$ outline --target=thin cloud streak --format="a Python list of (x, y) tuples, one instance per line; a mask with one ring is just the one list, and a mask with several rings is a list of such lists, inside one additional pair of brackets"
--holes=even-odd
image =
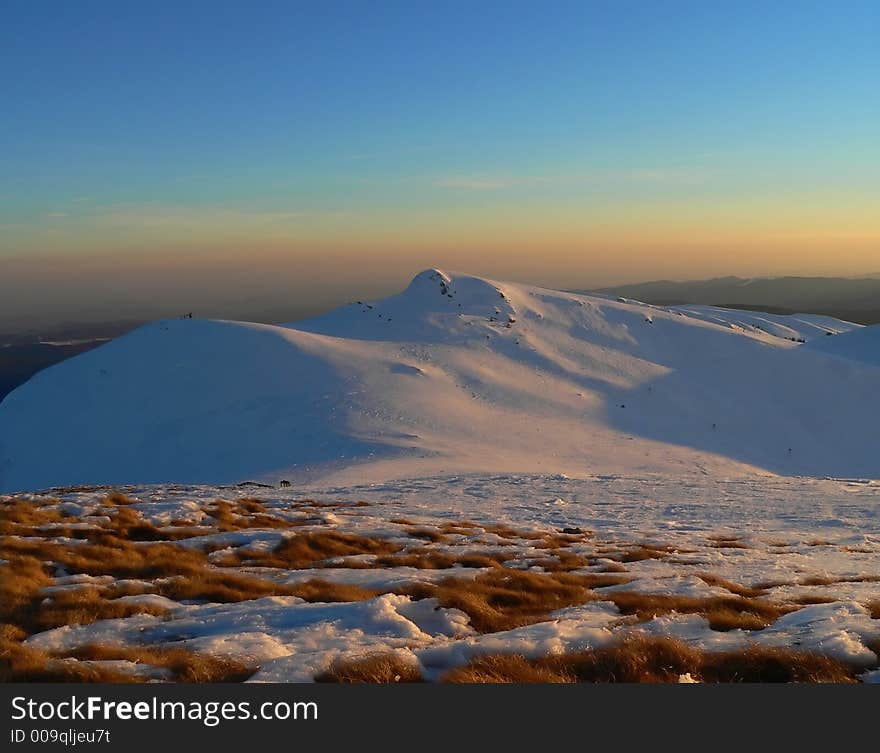
[(531, 176), (478, 175), (452, 175), (433, 179), (431, 185), (436, 188), (445, 189), (483, 191), (493, 191), (535, 187), (594, 185), (604, 183), (630, 183), (676, 185), (695, 185), (704, 183), (721, 176), (719, 170), (692, 168), (640, 168), (636, 169), (599, 171), (589, 173)]

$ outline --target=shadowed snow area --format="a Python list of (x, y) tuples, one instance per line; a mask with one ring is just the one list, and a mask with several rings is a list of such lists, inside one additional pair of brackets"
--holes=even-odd
[(403, 293), (378, 302), (357, 302), (312, 320), (285, 326), (198, 320), (159, 321), (38, 374), (0, 403), (0, 491), (82, 483), (229, 482), (250, 479), (363, 483), (444, 473), (626, 473), (750, 475), (758, 471), (792, 475), (880, 478), (878, 439), (880, 364), (877, 330), (817, 315), (785, 316), (699, 306), (657, 307), (625, 299), (573, 294), (431, 270), (419, 274)]
[(880, 366), (880, 325), (856, 329), (834, 338), (824, 338), (811, 343), (811, 348), (821, 352), (873, 365)]

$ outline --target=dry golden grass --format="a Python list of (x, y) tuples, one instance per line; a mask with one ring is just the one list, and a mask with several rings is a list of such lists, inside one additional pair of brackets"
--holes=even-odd
[(355, 585), (336, 583), (321, 579), (314, 578), (288, 586), (292, 594), (310, 602), (345, 602), (360, 601), (372, 598), (383, 592), (378, 590), (365, 588)]
[[(109, 522), (102, 527), (92, 526), (85, 528), (74, 527), (75, 518), (62, 517), (56, 509), (49, 507), (36, 507), (26, 501), (17, 506), (18, 511), (6, 509), (13, 515), (0, 515), (0, 520), (6, 519), (5, 524), (0, 521), (0, 535), (13, 535), (41, 538), (65, 537), (99, 542), (118, 536), (128, 537), (130, 531), (134, 537), (136, 527), (142, 524), (147, 528), (153, 528), (143, 522), (137, 512), (128, 508), (114, 509)], [(24, 525), (25, 519), (32, 525)], [(142, 540), (150, 537), (143, 535)], [(19, 522), (12, 522), (13, 517)]]
[[(0, 566), (0, 681), (103, 682), (140, 682), (141, 677), (103, 666), (51, 655), (21, 643), (30, 634), (65, 625), (85, 624), (101, 619), (122, 618), (144, 613), (162, 615), (167, 610), (152, 604), (118, 600), (119, 596), (153, 591), (175, 599), (208, 599), (214, 601), (238, 601), (273, 594), (295, 595), (308, 601), (349, 601), (373, 597), (376, 593), (356, 586), (341, 585), (315, 579), (289, 586), (215, 570), (205, 566), (204, 556), (167, 562), (158, 571), (152, 555), (126, 565), (126, 576), (161, 575), (170, 572), (179, 573), (151, 585), (134, 583), (79, 587), (44, 593), (43, 589), (52, 582), (41, 560), (20, 551), (48, 553), (40, 547), (49, 546), (50, 553), (72, 563), (85, 552), (92, 557), (94, 549), (115, 551), (112, 547), (79, 545), (74, 551), (44, 542), (27, 542), (27, 547), (19, 546), (20, 542), (7, 542), (5, 554), (13, 558)], [(168, 669), (177, 682), (217, 682), (243, 680), (254, 671), (238, 663), (182, 650), (94, 646), (76, 651), (74, 657), (83, 660), (125, 659)], [(116, 569), (119, 565), (114, 559), (99, 569)], [(94, 570), (92, 559), (86, 559), (84, 569)], [(139, 547), (155, 554), (154, 545)], [(162, 546), (161, 552), (179, 548)]]
[(754, 598), (766, 594), (766, 589), (761, 588), (744, 586), (722, 578), (719, 576), (709, 573), (700, 573), (696, 575), (706, 583), (711, 586), (716, 586), (727, 590), (734, 594), (747, 598)]
[[(595, 589), (625, 584), (633, 581), (630, 576), (613, 573), (590, 573), (586, 574), (581, 574), (577, 576), (581, 579), (585, 586)], [(600, 594), (596, 598), (603, 598)]]
[(0, 621), (4, 621), (5, 614), (10, 610), (14, 610), (31, 599), (33, 595), (43, 588), (51, 584), (52, 580), (46, 571), (44, 564), (37, 558), (31, 556), (13, 557), (2, 556), (6, 561), (0, 564)]
[[(290, 528), (302, 523), (276, 517), (257, 499), (218, 500), (207, 509), (214, 526), (195, 526), (185, 521), (162, 529), (143, 519), (128, 496), (112, 491), (103, 500), (109, 520), (100, 528), (73, 528), (57, 508), (57, 500), (3, 500), (0, 511), (0, 601), (0, 678), (66, 681), (138, 681), (137, 677), (87, 662), (121, 658), (168, 670), (177, 681), (205, 682), (246, 677), (253, 669), (183, 650), (91, 646), (70, 657), (48, 655), (21, 643), (27, 635), (54, 627), (141, 614), (163, 615), (166, 610), (153, 604), (118, 600), (120, 596), (153, 592), (174, 600), (233, 602), (275, 595), (296, 596), (310, 602), (346, 602), (372, 598), (381, 592), (315, 578), (298, 583), (282, 584), (217, 568), (245, 564), (286, 569), (345, 567), (485, 568), (475, 578), (451, 577), (435, 584), (413, 584), (396, 590), (415, 598), (436, 597), (443, 606), (462, 609), (479, 632), (494, 632), (545, 620), (554, 610), (599, 599), (615, 603), (622, 613), (643, 620), (672, 612), (702, 614), (714, 630), (760, 630), (799, 605), (833, 600), (804, 593), (785, 605), (762, 599), (770, 588), (784, 583), (741, 585), (707, 572), (699, 575), (706, 583), (730, 591), (732, 596), (701, 598), (631, 592), (595, 593), (593, 589), (629, 582), (622, 563), (671, 557), (676, 548), (649, 544), (606, 550), (614, 560), (595, 573), (572, 572), (596, 564), (596, 557), (568, 549), (591, 534), (580, 532), (547, 533), (456, 520), (433, 528), (397, 519), (411, 537), (440, 544), (459, 534), (475, 542), (487, 534), (497, 537), (495, 549), (517, 540), (546, 551), (525, 561), (544, 572), (504, 567), (511, 556), (491, 551), (435, 551), (426, 547), (406, 548), (388, 540), (330, 530), (302, 532), (285, 539), (272, 551), (227, 553), (212, 565), (205, 551), (178, 546), (170, 542), (211, 532), (258, 528)], [(704, 655), (680, 644), (635, 637), (604, 651), (530, 661), (518, 656), (484, 657), (448, 677), (455, 682), (539, 682), (668, 680), (688, 671), (708, 681), (820, 680), (849, 681), (853, 672), (818, 656), (770, 650)], [(324, 681), (347, 682), (421, 681), (418, 671), (391, 654), (369, 656), (335, 665), (323, 675)], [(53, 565), (66, 572), (156, 582), (92, 585), (44, 593)], [(803, 579), (799, 584), (820, 586), (843, 582), (878, 582), (880, 575), (836, 576), (815, 575)], [(712, 536), (711, 547), (746, 548), (737, 536)], [(305, 499), (295, 504), (303, 509), (340, 506)], [(880, 600), (865, 605), (880, 620)], [(80, 542), (49, 540), (66, 535)]]
[(790, 599), (792, 603), (804, 606), (811, 605), (830, 603), (837, 601), (838, 600), (832, 597), (808, 594), (795, 595)]
[(380, 567), (409, 567), (421, 569), (447, 569), (457, 566), (467, 568), (479, 568), (500, 567), (508, 556), (498, 553), (482, 553), (468, 552), (458, 553), (436, 552), (425, 549), (407, 551), (399, 554), (385, 555), (377, 557), (374, 564)]
[(23, 634), (8, 630), (9, 626), (0, 626), (0, 682), (143, 682), (147, 679), (143, 675), (126, 672), (117, 668), (91, 663), (121, 660), (168, 670), (172, 681), (185, 683), (240, 682), (253, 675), (254, 669), (231, 659), (202, 654), (179, 648), (128, 647), (105, 645), (87, 645), (61, 657), (20, 643)]
[(733, 630), (741, 630), (752, 631), (761, 630), (773, 623), (776, 618), (753, 612), (745, 609), (731, 608), (727, 606), (720, 606), (707, 608), (702, 614), (707, 620), (710, 628), (717, 631), (722, 632)]
[(880, 599), (870, 601), (865, 605), (869, 611), (870, 614), (873, 619), (880, 619)]
[(30, 610), (43, 588), (51, 584), (52, 580), (46, 572), (42, 562), (32, 557), (20, 557), (0, 565), (0, 623), (18, 624), (22, 615)]
[(544, 549), (557, 550), (564, 547), (568, 547), (575, 543), (583, 541), (589, 536), (585, 533), (581, 534), (552, 533), (543, 535), (538, 542), (534, 543), (533, 546), (538, 549)]
[(652, 559), (662, 559), (667, 557), (676, 550), (671, 547), (661, 547), (643, 544), (627, 550), (613, 558), (625, 563), (629, 563)]
[(598, 566), (597, 572), (604, 573), (625, 573), (629, 571), (621, 564), (613, 561), (607, 561)]
[(101, 503), (106, 506), (128, 506), (136, 503), (137, 502), (121, 492), (111, 492), (102, 499)]
[(681, 643), (671, 640), (636, 636), (620, 642), (612, 647), (547, 658), (540, 663), (557, 672), (566, 672), (582, 682), (676, 682), (681, 674), (688, 673), (698, 662), (698, 653)]
[(94, 543), (104, 543), (112, 545), (119, 539), (135, 542), (150, 542), (180, 540), (215, 532), (211, 529), (178, 526), (171, 529), (159, 529), (150, 522), (143, 519), (139, 512), (130, 507), (119, 507), (113, 512), (109, 523), (99, 530), (89, 529), (72, 529), (65, 531), (63, 535), (73, 538), (84, 538)]
[(19, 535), (26, 536), (41, 535), (45, 533), (39, 530), (40, 526), (56, 524), (62, 521), (63, 517), (56, 506), (58, 500), (43, 500), (38, 503), (33, 501), (14, 498), (0, 502), (0, 536)]
[(469, 520), (459, 520), (440, 524), (439, 529), (443, 534), (472, 536), (483, 534), (491, 534), (503, 539), (531, 541), (544, 539), (549, 536), (555, 536), (547, 532), (518, 529), (506, 524), (489, 524), (479, 523)]
[(326, 502), (310, 499), (304, 499), (300, 500), (295, 500), (285, 503), (291, 506), (306, 510), (313, 510), (335, 508), (361, 508), (371, 506), (371, 503), (363, 500), (358, 501), (353, 504), (345, 502)]
[(243, 497), (235, 500), (235, 505), (244, 513), (266, 513), (267, 509), (263, 501), (252, 497)]
[(449, 578), (437, 584), (412, 584), (396, 591), (417, 599), (435, 597), (443, 607), (460, 609), (469, 615), (472, 627), (486, 634), (545, 620), (553, 610), (586, 602), (596, 598), (590, 590), (590, 577), (563, 573), (548, 574), (501, 568), (495, 568), (471, 578)]
[(458, 525), (466, 526), (470, 525), (477, 529), (481, 529), (485, 533), (494, 535), (504, 539), (534, 540), (543, 539), (548, 535), (546, 533), (513, 528), (514, 527), (504, 524), (477, 524), (470, 521), (464, 521)]
[(299, 521), (285, 520), (266, 513), (264, 505), (255, 499), (244, 498), (231, 502), (218, 499), (211, 505), (204, 508), (204, 512), (215, 520), (217, 528), (222, 532), (227, 532), (248, 529), (284, 529), (304, 524)]
[(0, 545), (0, 558), (10, 560), (30, 556), (44, 562), (54, 562), (63, 566), (68, 572), (92, 575), (109, 575), (119, 578), (143, 578), (147, 579), (197, 573), (204, 569), (206, 557), (203, 552), (166, 543), (134, 543), (111, 536), (105, 543), (97, 543), (72, 545), (39, 540), (4, 539)]
[(314, 678), (316, 682), (389, 684), (394, 683), (416, 683), (424, 681), (419, 669), (413, 664), (406, 661), (394, 653), (376, 653), (361, 657), (335, 660), (329, 668)]
[(839, 581), (835, 578), (827, 576), (815, 575), (813, 576), (809, 576), (798, 581), (798, 584), (804, 586), (828, 586)]
[(117, 670), (81, 664), (75, 661), (60, 660), (43, 651), (22, 644), (28, 633), (18, 625), (0, 623), (0, 682), (125, 682), (138, 680)]
[(415, 527), (405, 529), (405, 533), (411, 537), (428, 541), (435, 543), (441, 543), (447, 541), (448, 537), (437, 529), (429, 527)]
[(53, 592), (47, 596), (37, 599), (27, 608), (19, 611), (16, 622), (26, 628), (30, 634), (66, 625), (77, 625), (88, 624), (99, 620), (123, 618), (138, 614), (165, 615), (168, 610), (153, 604), (138, 602), (122, 601), (105, 598), (101, 590), (90, 586)]
[(710, 546), (714, 548), (723, 548), (746, 549), (750, 547), (742, 542), (739, 536), (715, 535), (707, 537), (710, 542)]
[(588, 557), (570, 552), (564, 549), (560, 549), (553, 552), (551, 556), (543, 557), (529, 560), (530, 565), (540, 567), (548, 572), (568, 572), (586, 567), (591, 564), (592, 559)]
[(18, 643), (7, 643), (0, 640), (0, 682), (73, 682), (77, 683), (126, 682), (144, 682), (143, 678), (123, 672), (117, 669), (75, 661), (55, 658), (46, 653)]
[(777, 580), (769, 580), (765, 581), (761, 581), (755, 584), (754, 583), (754, 588), (766, 591), (777, 588), (782, 587), (795, 585), (795, 583), (791, 581)]
[(553, 669), (527, 660), (519, 655), (496, 654), (477, 658), (465, 666), (454, 669), (444, 675), (443, 682), (452, 683), (488, 683), (492, 684), (511, 683), (569, 683), (577, 681), (574, 676), (563, 669)]
[(341, 584), (315, 578), (292, 584), (280, 584), (265, 579), (210, 569), (206, 569), (196, 576), (178, 576), (156, 583), (156, 589), (159, 594), (173, 600), (200, 600), (223, 603), (232, 603), (270, 596), (295, 596), (310, 602), (341, 602), (365, 600), (378, 595), (377, 591), (353, 585)]
[(247, 554), (248, 564), (287, 569), (300, 569), (314, 567), (329, 559), (367, 554), (377, 555), (394, 553), (400, 550), (400, 546), (390, 541), (334, 531), (312, 532), (298, 534), (284, 540), (271, 552)]
[(671, 613), (694, 613), (704, 616), (713, 630), (724, 631), (734, 629), (759, 630), (771, 624), (782, 615), (794, 610), (792, 606), (781, 605), (755, 598), (746, 598), (738, 596), (724, 597), (695, 597), (660, 594), (649, 594), (633, 591), (620, 591), (603, 594), (601, 598), (613, 602), (623, 614), (635, 615), (643, 622), (658, 616)]
[(464, 520), (445, 523), (439, 526), (442, 533), (450, 535), (456, 535), (473, 536), (477, 531), (482, 530), (480, 525), (471, 521)]
[(56, 591), (47, 595), (42, 590), (53, 582), (46, 572), (43, 563), (31, 556), (14, 557), (0, 567), (0, 622), (17, 625), (26, 635), (69, 624), (86, 624), (97, 620), (124, 617), (142, 613), (162, 614), (166, 611), (153, 605), (109, 600), (105, 597), (105, 590), (89, 586)]
[[(658, 683), (677, 682), (680, 676), (686, 674), (705, 682), (853, 682), (856, 670), (842, 663), (820, 655), (777, 648), (752, 647), (743, 651), (718, 653), (704, 652), (670, 638), (634, 634), (608, 647), (581, 652), (547, 657), (536, 661), (527, 661), (519, 657), (481, 657), (466, 667), (454, 670), (444, 677), (444, 681), (463, 682), (563, 682), (570, 681), (596, 683)], [(541, 680), (542, 675), (551, 679)]]
[(165, 597), (176, 601), (191, 600), (225, 603), (239, 602), (267, 596), (296, 595), (290, 587), (262, 579), (205, 568), (195, 575), (184, 575), (163, 579), (156, 584), (158, 593)]
[(834, 659), (818, 654), (787, 649), (755, 646), (740, 652), (706, 653), (696, 674), (705, 682), (818, 683), (855, 683), (855, 676), (858, 670)]
[(851, 583), (880, 582), (880, 575), (872, 575), (844, 576), (824, 576), (820, 575), (810, 576), (799, 581), (797, 585), (810, 586), (825, 586), (834, 585), (840, 583)]
[[(173, 600), (200, 600), (216, 602), (235, 602), (273, 595), (297, 596), (306, 600), (331, 602), (360, 600), (376, 596), (376, 591), (315, 579), (292, 585), (283, 585), (259, 578), (225, 572), (209, 566), (203, 553), (169, 545), (143, 545), (134, 547), (126, 542), (117, 541), (118, 547), (102, 545), (80, 545), (67, 547), (43, 541), (13, 541), (6, 542), (1, 556), (9, 561), (0, 566), (0, 622), (14, 624), (29, 634), (65, 625), (86, 624), (99, 620), (122, 618), (138, 614), (164, 615), (168, 609), (148, 602), (121, 601), (118, 597), (146, 593), (155, 593)], [(41, 560), (61, 562), (70, 571), (98, 575), (109, 574), (120, 578), (159, 579), (153, 584), (128, 583), (78, 587), (43, 593), (43, 589), (53, 583)]]
[(232, 659), (194, 652), (181, 648), (169, 648), (138, 646), (122, 646), (94, 644), (79, 648), (68, 655), (86, 661), (124, 660), (170, 670), (174, 682), (193, 683), (239, 682), (246, 680), (256, 670)]

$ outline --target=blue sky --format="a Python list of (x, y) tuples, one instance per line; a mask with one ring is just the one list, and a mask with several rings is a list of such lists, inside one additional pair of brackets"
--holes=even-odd
[[(411, 266), (401, 248), (421, 249), (444, 258), (444, 241), (494, 270), (497, 253), (516, 254), (523, 275), (536, 252), (547, 253), (564, 277), (580, 262), (601, 266), (603, 278), (631, 278), (635, 271), (610, 264), (609, 248), (636, 258), (676, 243), (695, 250), (669, 274), (696, 276), (722, 271), (726, 260), (752, 248), (754, 272), (828, 267), (830, 255), (844, 249), (841, 271), (854, 272), (877, 250), (880, 110), (880, 5), (875, 2), (676, 2), (482, 3), (324, 2), (5, 2), (0, 33), (0, 74), (4, 104), (0, 127), (0, 257), (104, 255), (127, 257), (240, 244), (285, 250), (294, 257), (317, 248), (328, 258), (352, 249), (367, 250), (393, 267)], [(782, 236), (807, 238), (807, 245), (780, 245)]]

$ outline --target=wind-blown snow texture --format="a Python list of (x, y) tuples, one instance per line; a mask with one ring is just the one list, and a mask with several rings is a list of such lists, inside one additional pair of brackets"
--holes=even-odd
[(698, 306), (658, 307), (624, 299), (578, 295), (430, 270), (419, 274), (404, 293), (376, 303), (355, 303), (316, 319), (287, 326), (200, 320), (159, 321), (40, 373), (0, 402), (0, 491), (82, 483), (229, 482), (247, 479), (362, 483), (449, 473), (625, 473), (750, 475), (756, 473), (880, 478), (878, 443), (880, 366), (877, 330), (816, 315), (784, 316)]

